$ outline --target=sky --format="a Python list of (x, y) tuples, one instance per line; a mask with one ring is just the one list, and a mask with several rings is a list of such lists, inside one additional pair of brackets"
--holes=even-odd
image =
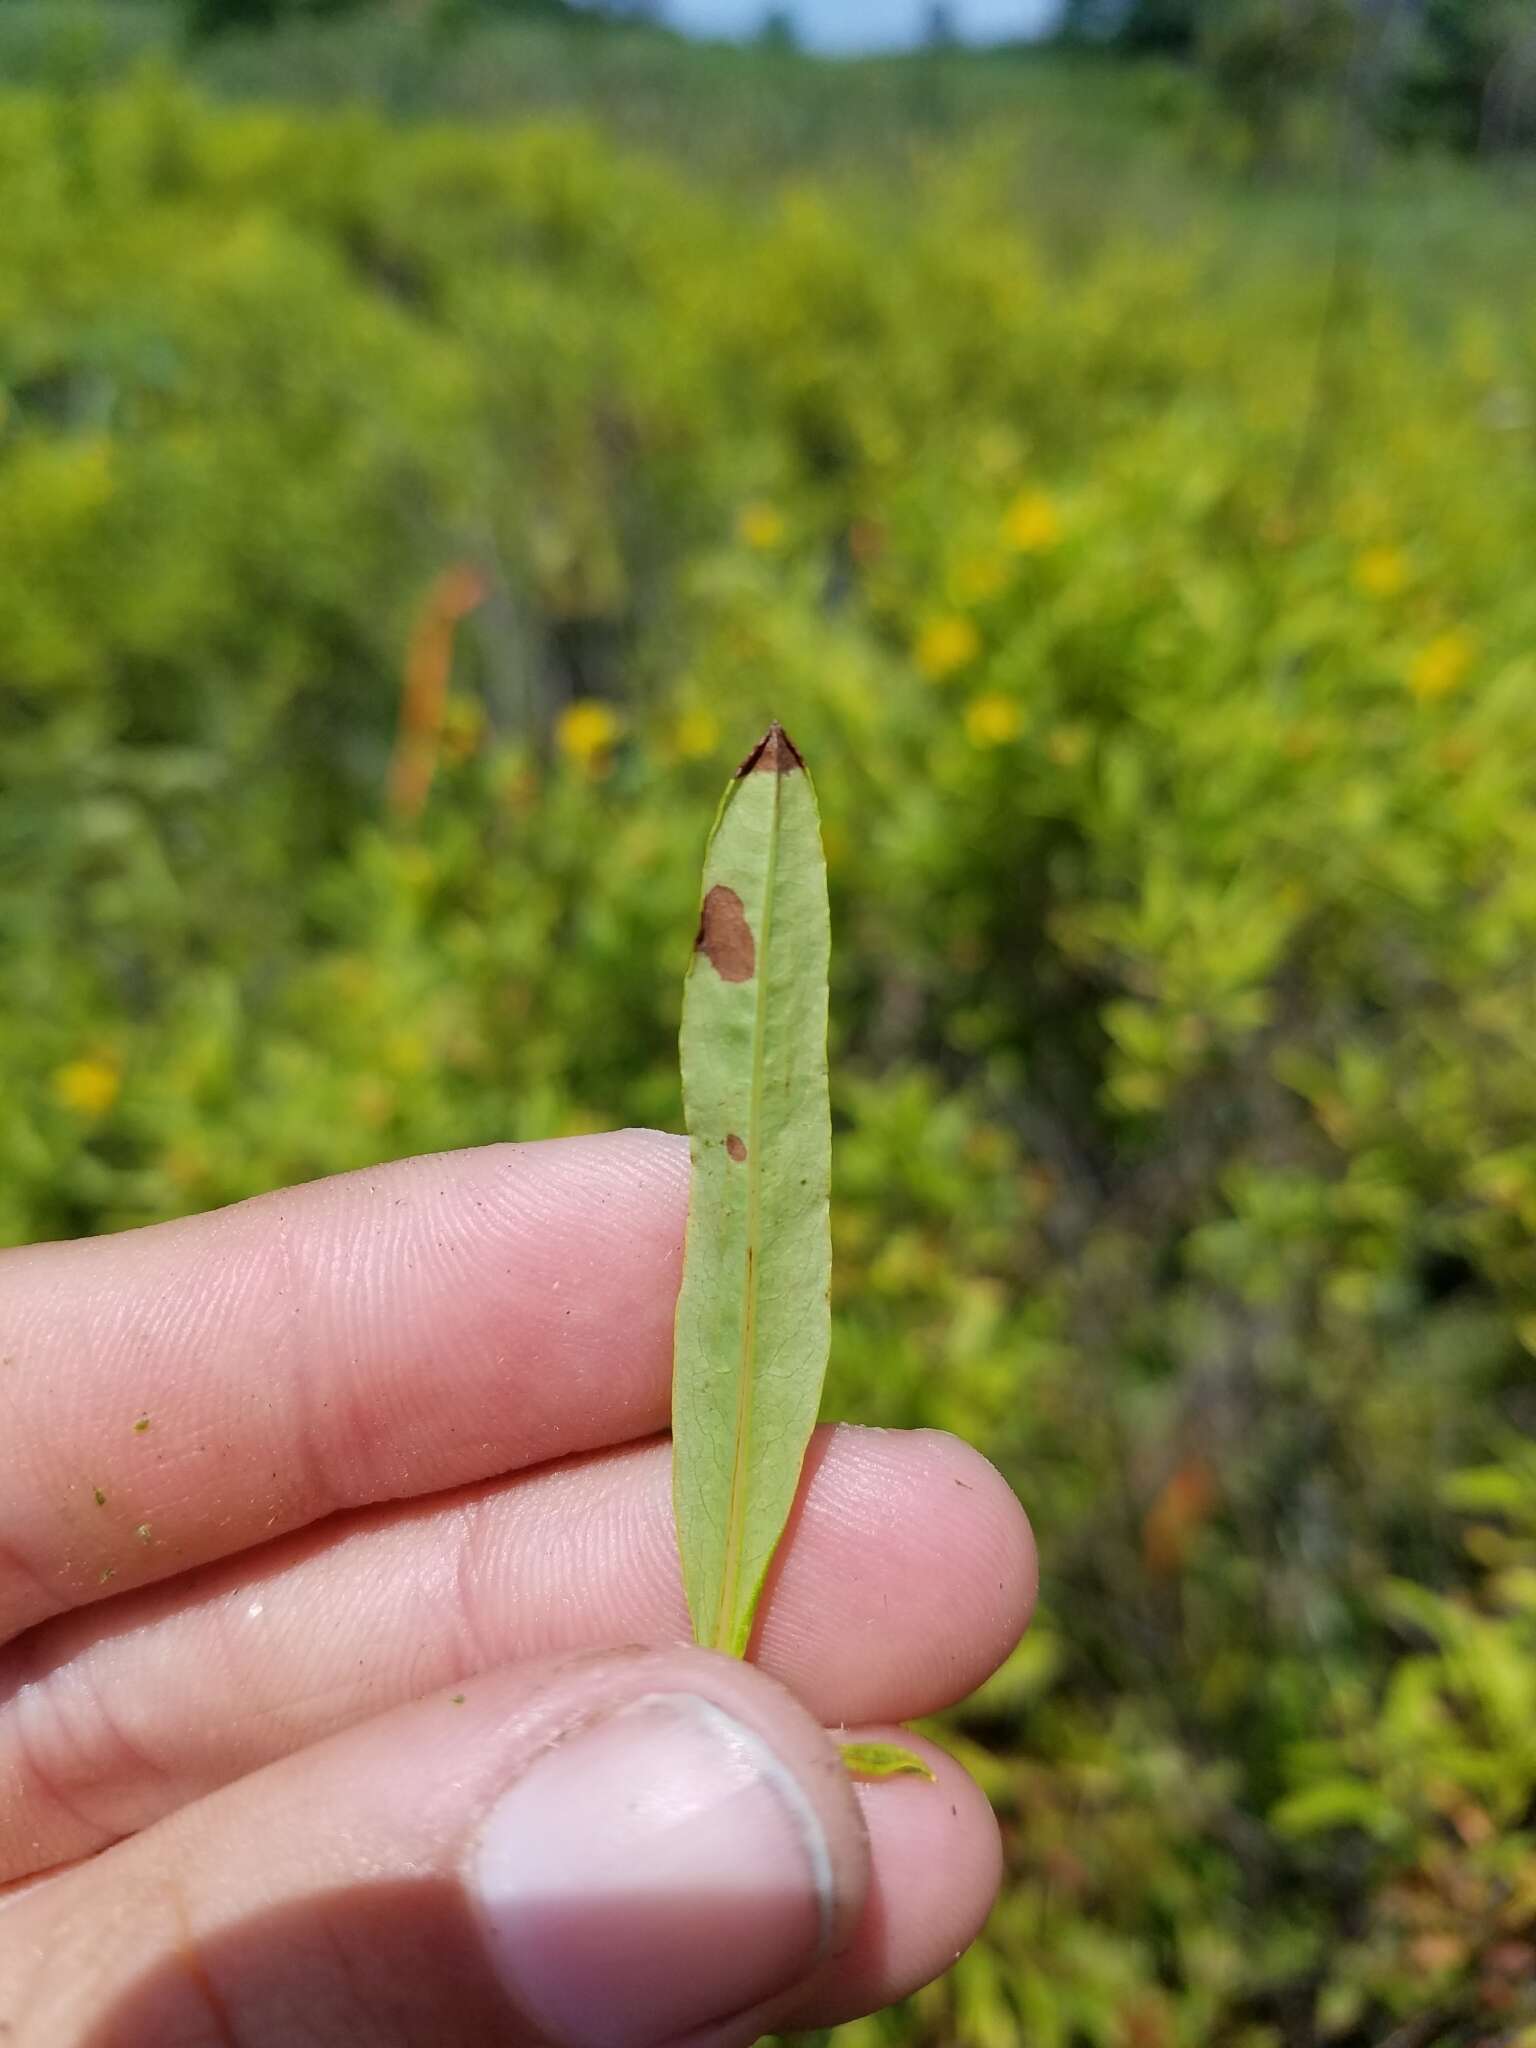
[[(785, 0), (801, 41), (808, 47), (834, 52), (899, 47), (912, 41), (928, 11), (925, 0)], [(959, 33), (971, 40), (995, 40), (1036, 33), (1057, 12), (1053, 0), (948, 0), (950, 14)], [(700, 34), (726, 36), (755, 33), (769, 9), (770, 0), (663, 0), (662, 13), (671, 25)]]

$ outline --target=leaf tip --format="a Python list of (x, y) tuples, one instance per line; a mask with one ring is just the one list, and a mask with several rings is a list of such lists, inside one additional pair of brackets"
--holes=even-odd
[(736, 770), (737, 780), (755, 772), (769, 772), (784, 774), (804, 769), (803, 757), (781, 725), (774, 719), (763, 737)]

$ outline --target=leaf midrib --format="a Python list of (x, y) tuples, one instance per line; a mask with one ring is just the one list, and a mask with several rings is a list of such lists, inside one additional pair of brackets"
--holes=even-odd
[(757, 951), (753, 1054), (748, 1137), (747, 1240), (743, 1281), (744, 1295), (732, 1471), (726, 1518), (727, 1539), (714, 1637), (715, 1648), (734, 1654), (734, 1612), (742, 1559), (745, 1502), (751, 1464), (748, 1447), (751, 1426), (758, 1287), (757, 1245), (760, 1216), (761, 1164), (760, 1134), (769, 961), (784, 774), (775, 771), (768, 849)]

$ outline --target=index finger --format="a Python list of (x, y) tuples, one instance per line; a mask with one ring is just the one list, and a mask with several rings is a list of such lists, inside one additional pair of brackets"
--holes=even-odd
[(637, 1130), (418, 1158), (266, 1196), (215, 1213), (93, 1240), (28, 1247), (0, 1255), (0, 1411), (5, 1417), (6, 1482), (0, 1489), (0, 1641), (53, 1614), (242, 1549), (345, 1508), (428, 1493), (561, 1455), (626, 1441), (663, 1427), (668, 1409), (673, 1317), (687, 1199), (687, 1141)]

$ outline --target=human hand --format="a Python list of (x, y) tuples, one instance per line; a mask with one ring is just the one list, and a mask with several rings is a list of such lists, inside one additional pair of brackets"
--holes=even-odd
[(829, 2025), (893, 2001), (943, 1969), (978, 1931), (999, 1877), (996, 1829), (984, 1799), (952, 1761), (925, 1747), (938, 1779), (850, 1783), (824, 1726), (924, 1747), (888, 1725), (959, 1699), (1003, 1659), (1024, 1625), (1034, 1590), (1033, 1543), (1012, 1495), (986, 1462), (952, 1437), (839, 1428), (818, 1433), (746, 1666), (691, 1647), (676, 1565), (666, 1440), (672, 1320), (687, 1194), (686, 1143), (633, 1132), (407, 1161), (147, 1230), (0, 1256), (0, 1882), (0, 2043), (10, 2048), (483, 2048), (489, 2043), (746, 2045), (769, 2027)]

